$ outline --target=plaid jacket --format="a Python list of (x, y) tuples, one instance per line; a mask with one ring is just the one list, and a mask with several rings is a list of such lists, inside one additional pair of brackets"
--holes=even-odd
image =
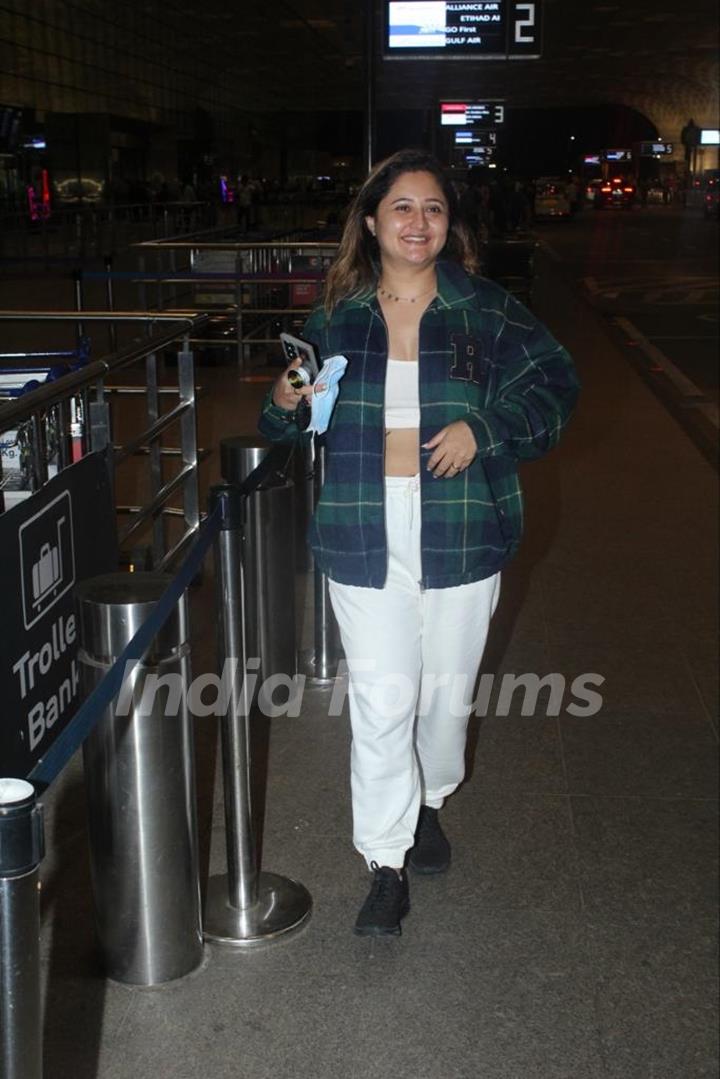
[[(424, 443), (451, 421), (466, 420), (477, 440), (478, 454), (467, 469), (453, 478), (436, 479), (425, 468), (431, 451), (420, 449), (422, 587), (434, 589), (459, 585), (492, 576), (515, 553), (522, 531), (522, 498), (516, 460), (537, 458), (556, 444), (577, 397), (578, 383), (569, 356), (532, 314), (498, 285), (478, 277), (470, 277), (455, 263), (439, 262), (438, 293), (421, 318), (419, 336), (420, 443)], [(338, 304), (329, 322), (322, 308), (312, 312), (302, 335), (317, 345), (321, 358), (341, 353), (349, 360), (326, 438), (326, 479), (310, 529), (310, 540), (319, 569), (340, 583), (381, 588), (386, 579), (387, 555), (384, 511), (384, 395), (388, 347), (387, 329), (373, 290)], [(293, 413), (278, 408), (267, 394), (258, 429), (271, 440), (294, 439), (300, 435)]]

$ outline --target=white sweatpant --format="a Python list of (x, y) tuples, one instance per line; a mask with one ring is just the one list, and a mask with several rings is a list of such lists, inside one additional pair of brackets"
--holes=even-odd
[(385, 477), (386, 521), (389, 560), (387, 580), (383, 590), (329, 582), (330, 598), (339, 626), (349, 670), (349, 702), (352, 732), (351, 774), (354, 844), (367, 861), (400, 868), (413, 841), (421, 802), (438, 809), (463, 779), (466, 735), (473, 688), (499, 592), (500, 575), (466, 585), (440, 589), (421, 589), (420, 521), (421, 515), (419, 477)]

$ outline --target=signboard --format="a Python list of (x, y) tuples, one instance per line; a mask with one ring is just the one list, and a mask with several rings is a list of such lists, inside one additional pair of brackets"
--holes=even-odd
[(497, 134), (494, 130), (479, 131), (475, 131), (471, 129), (462, 129), (454, 132), (454, 143), (456, 147), (490, 147), (495, 148), (497, 145)]
[(527, 59), (540, 57), (542, 49), (541, 34), (541, 0), (428, 0), (385, 0), (385, 57), (392, 59)]
[(441, 126), (467, 127), (492, 127), (503, 124), (505, 120), (505, 106), (504, 101), (494, 100), (468, 101), (463, 102), (451, 101), (440, 102), (440, 120)]
[(469, 167), (486, 166), (490, 167), (493, 159), (493, 153), (492, 149), (485, 147), (478, 147), (464, 154), (464, 162)]
[(700, 133), (700, 145), (720, 145), (720, 130), (716, 129), (702, 129)]
[(639, 155), (644, 157), (655, 156), (661, 156), (668, 155), (673, 153), (673, 145), (669, 143), (645, 141), (640, 143), (639, 148)]
[(39, 491), (0, 516), (0, 594), (3, 598), (0, 620), (3, 644), (0, 660), (0, 699), (4, 702), (0, 719), (0, 774), (24, 779), (71, 719), (80, 703), (80, 679), (77, 657), (79, 634), (74, 604), (74, 587), (80, 580), (117, 569), (117, 546), (114, 510), (104, 453), (92, 453), (55, 476)]
[[(251, 263), (244, 261), (245, 251), (241, 256), (241, 265), (239, 269), (237, 253), (233, 250), (201, 250), (194, 253), (192, 260), (192, 273), (200, 275), (199, 283), (194, 287), (194, 304), (200, 307), (227, 307), (235, 304), (237, 300), (237, 290), (232, 280), (240, 273), (249, 272)], [(243, 286), (240, 298), (241, 302), (250, 303), (249, 290)], [(202, 279), (205, 274), (218, 274), (218, 280)], [(225, 274), (225, 281), (220, 277)]]
[(632, 152), (628, 149), (607, 149), (602, 153), (602, 157), (607, 161), (613, 161), (617, 162), (621, 161), (628, 162), (632, 160)]

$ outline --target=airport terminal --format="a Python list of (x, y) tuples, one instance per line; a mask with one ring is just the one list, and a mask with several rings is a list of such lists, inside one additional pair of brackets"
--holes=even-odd
[(717, 5), (705, 0), (573, 4), (568, 0), (280, 0), (276, 5), (102, 0), (7, 0), (0, 8), (0, 630), (0, 1076), (9, 1079), (707, 1079), (717, 1076), (717, 641), (718, 231), (720, 192)]

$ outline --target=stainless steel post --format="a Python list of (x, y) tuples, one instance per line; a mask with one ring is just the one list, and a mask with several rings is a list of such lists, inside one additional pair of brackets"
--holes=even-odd
[(0, 779), (0, 1073), (4, 1079), (42, 1079), (42, 1033), (39, 934), (39, 868), (44, 852), (42, 807), (36, 802), (34, 789), (30, 783), (16, 779)]
[(222, 507), (222, 522), (215, 548), (215, 562), (217, 586), (219, 663), (223, 671), (235, 668), (222, 727), (222, 744), (227, 856), (227, 874), (214, 876), (208, 881), (204, 921), (205, 938), (213, 942), (237, 946), (249, 946), (273, 940), (301, 927), (310, 915), (313, 900), (303, 885), (289, 878), (258, 870), (253, 828), (250, 784), (251, 768), (249, 741), (250, 696), (247, 675), (245, 588), (242, 541), (244, 500), (235, 486), (226, 485), (213, 488), (211, 495), (211, 511), (220, 503)]
[[(92, 877), (98, 933), (109, 977), (128, 984), (153, 985), (181, 977), (199, 966), (203, 953), (201, 928), (192, 722), (186, 702), (190, 678), (187, 606), (184, 598), (175, 607), (140, 663), (134, 668), (119, 695), (83, 746), (88, 806)], [(80, 660), (87, 690), (97, 683), (128, 644), (167, 587), (170, 577), (156, 573), (110, 573), (82, 583), (77, 589), (81, 630)]]
[(241, 371), (245, 372), (246, 348), (244, 341), (244, 325), (242, 312), (243, 298), (243, 286), (240, 282), (244, 272), (242, 249), (238, 247), (235, 262), (235, 277), (236, 281), (235, 288), (236, 332), (236, 356), (238, 365)]
[[(301, 657), (300, 670), (313, 682), (319, 685), (329, 684), (335, 679), (341, 654), (338, 626), (331, 607), (327, 577), (315, 567), (313, 582), (314, 610), (313, 635), (313, 648), (309, 654), (305, 654)], [(321, 441), (316, 441), (314, 473), (314, 498), (316, 505), (325, 480), (325, 448)]]
[(365, 47), (366, 51), (365, 60), (366, 89), (365, 110), (365, 129), (364, 136), (365, 164), (367, 172), (371, 171), (374, 159), (376, 111), (375, 74), (375, 35), (374, 31), (375, 21), (374, 0), (366, 0), (365, 11)]
[[(80, 269), (76, 269), (73, 274), (74, 282), (74, 288), (75, 310), (81, 313), (84, 309), (84, 292), (83, 271)], [(79, 320), (76, 323), (76, 332), (78, 344), (85, 335), (85, 327), (83, 321)]]
[[(112, 256), (109, 255), (104, 258), (104, 265), (106, 278), (106, 303), (108, 311), (114, 311), (114, 298), (112, 274), (113, 263)], [(111, 353), (117, 351), (117, 328), (115, 322), (109, 320), (108, 325), (108, 340)], [(112, 216), (112, 208), (110, 212)]]
[[(259, 659), (259, 674), (261, 681), (279, 673), (294, 676), (297, 672), (297, 644), (295, 590), (295, 486), (292, 481), (272, 479), (264, 482), (248, 499), (242, 545), (242, 555), (246, 581), (244, 599), (247, 626), (246, 647), (248, 658)], [(256, 468), (272, 447), (258, 436), (239, 436), (221, 440), (221, 475), (227, 483), (239, 484)]]

